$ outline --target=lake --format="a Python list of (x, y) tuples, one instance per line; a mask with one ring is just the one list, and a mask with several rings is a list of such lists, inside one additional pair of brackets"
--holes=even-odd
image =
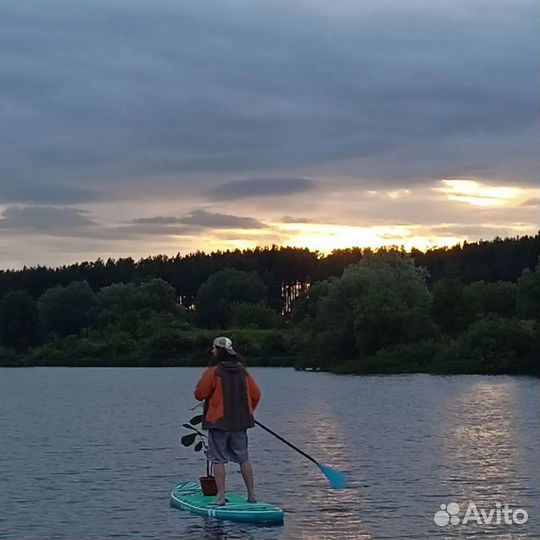
[[(212, 521), (169, 507), (169, 492), (177, 481), (197, 479), (205, 470), (203, 456), (180, 446), (181, 424), (195, 414), (188, 410), (195, 404), (192, 390), (203, 370), (194, 368), (25, 368), (0, 370), (0, 539), (107, 539), (111, 538), (208, 539), (367, 539), (488, 538), (492, 539), (537, 538), (540, 534), (538, 509), (540, 504), (539, 379), (504, 376), (336, 376), (332, 374), (296, 372), (292, 369), (256, 368), (251, 370), (264, 394), (256, 417), (320, 461), (348, 473), (350, 487), (341, 491), (332, 490), (317, 467), (259, 428), (250, 429), (250, 447), (259, 499), (282, 505), (286, 513), (284, 526), (268, 527)], [(459, 503), (458, 524), (436, 525), (433, 515), (451, 503)], [(529, 513), (526, 523), (504, 523), (496, 503)], [(241, 477), (235, 466), (229, 465), (228, 487), (242, 489)], [(463, 517), (475, 515), (472, 502), (481, 518), (462, 524)], [(493, 509), (491, 524), (481, 515)], [(524, 512), (508, 515), (523, 522)]]

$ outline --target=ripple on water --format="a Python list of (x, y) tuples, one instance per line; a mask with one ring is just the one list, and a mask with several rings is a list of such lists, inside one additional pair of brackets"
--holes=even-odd
[[(283, 369), (252, 370), (264, 392), (258, 419), (323, 462), (347, 473), (350, 488), (334, 492), (318, 468), (263, 431), (250, 430), (250, 446), (260, 499), (282, 505), (286, 511), (285, 524), (276, 528), (207, 520), (169, 507), (169, 491), (177, 481), (197, 478), (205, 471), (202, 458), (178, 444), (181, 423), (189, 418), (193, 387), (201, 372), (197, 369), (53, 369), (1, 370), (0, 447), (0, 538), (38, 540), (52, 538), (180, 538), (285, 540), (290, 538), (339, 540), (366, 539), (488, 538), (495, 540), (538, 537), (539, 457), (538, 380), (524, 378), (467, 376), (463, 377), (337, 377), (327, 374), (305, 374)], [(471, 501), (488, 507), (498, 500), (531, 509), (529, 523), (519, 528), (492, 526), (439, 529), (432, 518), (442, 503)], [(231, 489), (243, 490), (241, 477), (231, 465), (228, 480)]]

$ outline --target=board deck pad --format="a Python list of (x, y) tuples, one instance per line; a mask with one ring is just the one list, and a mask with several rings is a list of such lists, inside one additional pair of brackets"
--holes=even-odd
[(195, 482), (184, 482), (176, 485), (171, 493), (170, 502), (173, 507), (186, 510), (199, 515), (235, 521), (258, 523), (268, 523), (279, 524), (284, 522), (284, 512), (280, 507), (262, 502), (248, 503), (245, 495), (241, 495), (231, 492), (227, 492), (228, 503), (224, 506), (216, 506), (212, 505), (216, 500), (216, 496), (204, 496), (199, 484)]

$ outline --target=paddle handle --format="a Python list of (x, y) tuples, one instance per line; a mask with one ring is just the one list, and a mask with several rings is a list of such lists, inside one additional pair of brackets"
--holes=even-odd
[(267, 427), (256, 420), (255, 419), (255, 424), (257, 425), (290, 447), (320, 467), (319, 462), (314, 458), (303, 451)]

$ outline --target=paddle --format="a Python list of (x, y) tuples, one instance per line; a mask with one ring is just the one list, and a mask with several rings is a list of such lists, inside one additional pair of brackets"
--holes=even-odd
[[(319, 462), (314, 458), (303, 451), (266, 426), (262, 424), (258, 421), (254, 420), (255, 424), (272, 435), (317, 465), (321, 471), (327, 478), (334, 489), (343, 489), (347, 487), (347, 482), (345, 474)], [(200, 403), (191, 408), (192, 411), (204, 405)]]
[(346, 487), (347, 483), (345, 474), (326, 465), (321, 464), (317, 460), (286, 440), (284, 438), (256, 420), (254, 423), (263, 429), (284, 443), (317, 465), (321, 471), (326, 477), (334, 489), (342, 489)]

